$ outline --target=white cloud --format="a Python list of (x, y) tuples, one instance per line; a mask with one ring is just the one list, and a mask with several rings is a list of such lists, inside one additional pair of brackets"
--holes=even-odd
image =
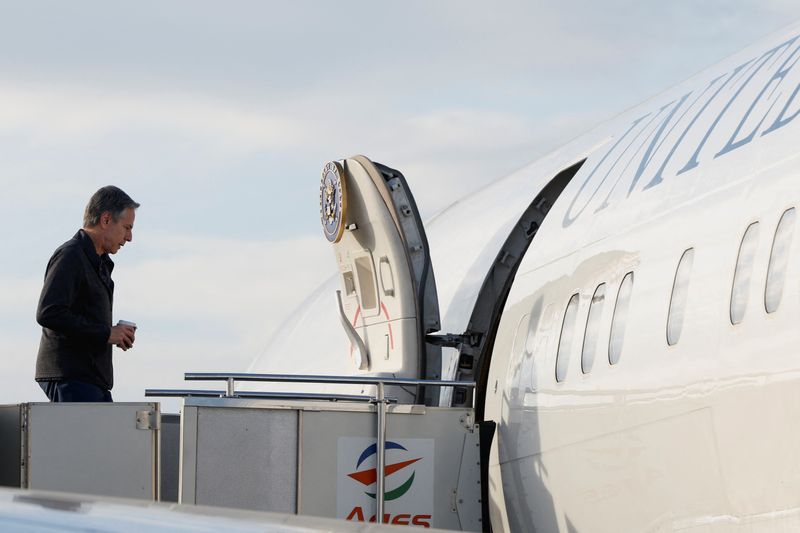
[(517, 144), (523, 139), (528, 139), (533, 135), (532, 126), (520, 117), (507, 113), (469, 109), (457, 109), (453, 110), (443, 110), (421, 115), (412, 116), (406, 121), (404, 134), (415, 143), (415, 152), (427, 148), (429, 152), (460, 150), (458, 151), (485, 150), (490, 146), (501, 146), (505, 144)]
[(0, 84), (0, 132), (27, 133), (35, 143), (67, 145), (96, 143), (108, 135), (124, 131), (141, 129), (162, 136), (177, 135), (185, 139), (196, 139), (218, 149), (235, 151), (278, 150), (296, 145), (302, 138), (303, 130), (297, 122), (286, 116), (190, 93), (175, 93), (162, 90), (154, 93), (144, 90), (124, 91), (79, 84), (23, 84), (6, 81)]
[(249, 241), (180, 235), (152, 235), (147, 242), (140, 242), (137, 255), (147, 257), (132, 264), (121, 264), (115, 273), (117, 280), (117, 309), (138, 317), (144, 314), (162, 319), (184, 322), (189, 318), (204, 322), (223, 320), (235, 331), (245, 334), (271, 327), (276, 317), (280, 317), (293, 308), (290, 303), (300, 301), (336, 267), (331, 249), (322, 237), (304, 237), (282, 241)]
[(41, 279), (37, 274), (36, 278), (30, 278), (14, 279), (10, 278), (4, 279), (0, 278), (0, 292), (3, 296), (1, 301), (0, 310), (0, 316), (10, 316), (7, 311), (12, 310), (14, 315), (18, 314), (20, 309), (29, 309), (34, 313), (41, 286)]
[[(405, 138), (404, 144), (430, 151), (441, 149), (467, 150), (486, 146), (487, 139), (494, 139), (495, 143), (518, 142), (531, 134), (532, 126), (520, 116), (491, 110), (446, 108), (423, 113), (403, 114), (385, 107), (379, 115), (353, 116), (347, 110), (359, 104), (343, 95), (331, 97), (330, 88), (318, 94), (305, 94), (312, 103), (300, 105), (301, 109), (278, 110), (258, 99), (247, 102), (219, 100), (196, 94), (178, 94), (165, 91), (136, 93), (80, 84), (63, 85), (0, 82), (0, 133), (29, 136), (33, 142), (52, 145), (98, 144), (108, 135), (128, 131), (168, 138), (176, 135), (173, 141), (182, 143), (194, 139), (222, 151), (319, 150), (334, 144), (372, 144), (375, 138), (387, 146)], [(330, 100), (338, 100), (339, 108), (324, 109)], [(382, 123), (394, 123), (391, 129), (374, 127)]]

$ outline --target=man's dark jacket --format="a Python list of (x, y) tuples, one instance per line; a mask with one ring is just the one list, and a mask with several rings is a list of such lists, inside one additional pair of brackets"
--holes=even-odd
[(80, 229), (73, 238), (56, 249), (47, 266), (44, 283), (37, 310), (37, 321), (43, 328), (37, 360), (35, 377), (36, 381), (74, 379), (89, 382), (108, 390), (113, 387), (112, 347), (108, 343), (112, 319), (113, 283), (110, 276), (114, 265), (106, 253), (99, 257), (89, 235)]

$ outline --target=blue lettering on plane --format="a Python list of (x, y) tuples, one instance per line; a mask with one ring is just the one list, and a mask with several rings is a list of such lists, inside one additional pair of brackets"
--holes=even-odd
[[(783, 85), (800, 59), (799, 35), (739, 65), (732, 70), (713, 79), (696, 96), (694, 89), (653, 111), (635, 119), (602, 156), (598, 154), (599, 160), (584, 179), (564, 216), (563, 227), (568, 227), (584, 213), (589, 206), (594, 206), (593, 212), (601, 211), (611, 204), (611, 196), (624, 179), (628, 180), (626, 199), (639, 187), (645, 190), (658, 186), (665, 178), (664, 172), (680, 147), (690, 151), (690, 146), (685, 146), (688, 137), (697, 139), (699, 133), (693, 132), (700, 119), (717, 109), (717, 114), (695, 147), (692, 154), (673, 175), (678, 176), (697, 167), (708, 142), (724, 117), (728, 116), (732, 109), (746, 109), (733, 130), (727, 136), (723, 130), (713, 137), (723, 134), (724, 143), (713, 155), (714, 160), (749, 144), (757, 135), (765, 136), (785, 126), (800, 114), (800, 83), (787, 90)], [(740, 97), (745, 89), (758, 90), (760, 81), (763, 85), (749, 104), (740, 102)], [(599, 201), (601, 188), (609, 189), (603, 200)], [(772, 115), (776, 116), (771, 123), (766, 120)], [(655, 173), (648, 174), (655, 167)]]

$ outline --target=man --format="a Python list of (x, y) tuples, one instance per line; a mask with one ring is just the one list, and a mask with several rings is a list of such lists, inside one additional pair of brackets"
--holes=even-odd
[(125, 243), (131, 241), (136, 209), (140, 206), (124, 192), (115, 186), (107, 186), (100, 189), (91, 197), (85, 211), (83, 228), (71, 239), (55, 250), (47, 266), (44, 283), (37, 310), (37, 322), (43, 327), (37, 360), (35, 378), (51, 402), (112, 402), (111, 390), (113, 386), (112, 344), (126, 351), (134, 345), (135, 327), (128, 325), (111, 326), (114, 285), (111, 275), (114, 265), (109, 256), (118, 252)]

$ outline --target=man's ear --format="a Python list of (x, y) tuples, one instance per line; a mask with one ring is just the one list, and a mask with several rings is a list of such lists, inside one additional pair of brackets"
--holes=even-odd
[(111, 213), (107, 211), (102, 213), (100, 219), (101, 225), (105, 227), (109, 225), (111, 221)]

